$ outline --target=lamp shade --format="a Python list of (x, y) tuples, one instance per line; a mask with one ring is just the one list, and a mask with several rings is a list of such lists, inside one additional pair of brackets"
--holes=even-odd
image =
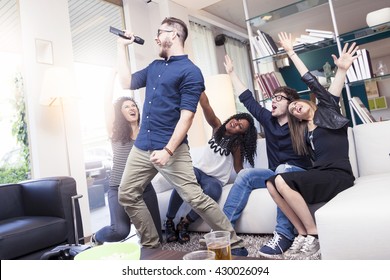
[(76, 96), (74, 80), (68, 68), (62, 67), (50, 67), (45, 71), (42, 86), (40, 98), (40, 104), (47, 106), (55, 105), (59, 104), (58, 99), (67, 97)]
[[(205, 85), (206, 89), (205, 91), (208, 98), (210, 104), (214, 111), (216, 116), (220, 119), (222, 123), (230, 117), (236, 113), (236, 109), (234, 96), (234, 92), (231, 80), (228, 74), (221, 74), (205, 77)], [(206, 134), (209, 140), (211, 136), (211, 131), (207, 125)]]

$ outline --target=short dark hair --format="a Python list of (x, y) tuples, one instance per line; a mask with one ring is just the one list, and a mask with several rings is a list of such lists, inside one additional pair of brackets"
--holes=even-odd
[(273, 93), (273, 95), (277, 94), (278, 93), (285, 93), (287, 98), (289, 98), (289, 99), (288, 103), (292, 103), (290, 102), (301, 99), (298, 93), (295, 89), (286, 86), (282, 86), (277, 88), (276, 88)]
[(177, 18), (173, 17), (167, 17), (160, 23), (163, 24), (167, 24), (168, 26), (172, 26), (177, 29), (179, 36), (178, 36), (182, 41), (184, 46), (184, 43), (188, 36), (188, 29), (186, 24), (181, 20)]

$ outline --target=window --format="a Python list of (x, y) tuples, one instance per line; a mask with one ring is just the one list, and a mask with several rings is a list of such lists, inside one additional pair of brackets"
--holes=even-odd
[(0, 7), (0, 18), (2, 19), (0, 23), (0, 60), (1, 62), (0, 69), (0, 130), (2, 133), (2, 139), (0, 147), (0, 183), (10, 183), (28, 179), (30, 175), (30, 168), (27, 123), (25, 118), (26, 114), (24, 95), (23, 78), (21, 70), (22, 57), (21, 54), (21, 36), (19, 11), (16, 0), (4, 0)]
[[(68, 0), (74, 61), (74, 66), (79, 98), (79, 111), (81, 122), (84, 157), (91, 213), (91, 224), (93, 233), (109, 223), (109, 217), (105, 208), (101, 208), (101, 201), (105, 201), (104, 192), (95, 192), (103, 186), (106, 193), (109, 186), (109, 177), (112, 165), (112, 153), (106, 129), (104, 99), (113, 69), (116, 63), (116, 37), (109, 30), (109, 25), (123, 30), (124, 26), (123, 10), (122, 6), (99, 0), (82, 1), (78, 0)], [(130, 91), (122, 91), (118, 85), (114, 93), (114, 98), (123, 95), (130, 95)], [(94, 208), (98, 205), (99, 209)]]
[(194, 55), (194, 59), (197, 65), (201, 70), (204, 77), (218, 74), (218, 70), (215, 51), (215, 47), (214, 38), (211, 30), (205, 26), (194, 22), (190, 22), (190, 31), (192, 40), (192, 44)]

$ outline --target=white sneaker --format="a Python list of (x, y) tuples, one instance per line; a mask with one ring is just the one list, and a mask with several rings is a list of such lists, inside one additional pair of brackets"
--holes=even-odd
[(315, 255), (319, 254), (320, 250), (319, 240), (313, 236), (309, 235), (308, 234), (304, 241), (304, 243), (301, 249), (300, 250), (300, 257), (304, 259), (306, 259)]
[(301, 254), (301, 250), (303, 246), (305, 241), (305, 237), (301, 235), (298, 235), (294, 240), (292, 244), (289, 249), (285, 252), (285, 257), (289, 259), (293, 259)]

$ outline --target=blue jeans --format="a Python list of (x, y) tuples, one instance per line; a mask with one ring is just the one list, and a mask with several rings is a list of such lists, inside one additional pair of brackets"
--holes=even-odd
[[(304, 171), (304, 169), (287, 164), (280, 164), (275, 171), (268, 169), (250, 168), (241, 170), (238, 175), (229, 193), (223, 209), (225, 214), (231, 222), (234, 228), (236, 222), (239, 218), (248, 201), (251, 192), (255, 189), (266, 188), (265, 182), (270, 177), (276, 174), (297, 171)], [(294, 240), (295, 236), (294, 232), (294, 228), (292, 224), (284, 214), (278, 207), (277, 210), (277, 223), (275, 231), (282, 234), (290, 240)]]
[[(111, 224), (108, 226), (103, 227), (103, 228), (96, 232), (95, 237), (98, 242), (116, 242), (120, 241), (124, 239), (128, 236), (130, 232), (131, 222), (129, 217), (125, 211), (123, 206), (119, 204), (118, 197), (118, 186), (110, 186), (108, 192), (108, 201), (110, 216), (110, 220)], [(143, 199), (146, 205), (152, 216), (155, 225), (159, 235), (160, 240), (163, 240), (162, 237), (160, 214), (158, 206), (157, 196), (152, 184), (148, 184), (143, 194)]]
[[(214, 201), (218, 201), (222, 193), (222, 189), (223, 185), (219, 180), (213, 177), (208, 175), (199, 169), (194, 167), (194, 171), (197, 181), (203, 190), (204, 193), (211, 197)], [(170, 199), (166, 216), (171, 219), (174, 219), (179, 209), (183, 202), (183, 200), (175, 189), (173, 189)], [(189, 218), (190, 221), (193, 222), (199, 218), (199, 215), (192, 209), (187, 215), (187, 219)]]

